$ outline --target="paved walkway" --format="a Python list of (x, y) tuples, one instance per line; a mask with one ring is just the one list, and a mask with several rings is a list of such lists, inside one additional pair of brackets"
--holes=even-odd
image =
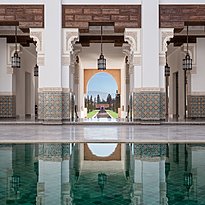
[(60, 142), (64, 143), (69, 142), (127, 142), (150, 143), (178, 143), (182, 142), (193, 143), (205, 143), (205, 126), (197, 125), (162, 125), (119, 125), (93, 125), (55, 125), (54, 126), (48, 125), (0, 125), (0, 143), (21, 143), (44, 142)]

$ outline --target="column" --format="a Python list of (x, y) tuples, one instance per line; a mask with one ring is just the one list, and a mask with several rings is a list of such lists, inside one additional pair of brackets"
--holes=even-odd
[[(62, 36), (61, 38), (62, 12), (62, 7), (61, 0), (54, 0), (51, 5), (50, 0), (45, 0), (45, 23), (44, 38), (45, 60), (45, 65), (39, 69), (39, 110), (39, 114), (46, 123), (47, 121), (60, 122), (62, 119), (62, 102), (61, 69), (61, 42)], [(55, 13), (53, 9), (53, 8), (55, 8)]]
[(189, 52), (193, 61), (193, 68), (189, 75), (187, 76), (188, 78), (188, 117), (193, 118), (204, 118), (205, 116), (205, 84), (204, 77), (205, 73), (204, 66), (205, 60), (204, 56), (205, 46), (205, 38), (199, 38), (197, 39), (197, 43), (198, 44), (194, 45), (193, 44), (189, 45)]
[(74, 89), (73, 91), (75, 95), (75, 105), (77, 110), (76, 110), (77, 112), (77, 116), (80, 117), (80, 97), (81, 99), (80, 90), (80, 82), (79, 78), (80, 72), (80, 60), (78, 55), (81, 51), (81, 45), (75, 45), (74, 50), (74, 59), (75, 63), (74, 72)]
[[(61, 82), (62, 84), (61, 73), (61, 39), (62, 34), (61, 34), (62, 8), (61, 1), (55, 0), (50, 4), (49, 0), (45, 0), (45, 29), (30, 29), (31, 36), (37, 41), (37, 62), (39, 66), (39, 80), (38, 99), (39, 97), (38, 104), (38, 119), (42, 120), (45, 122), (51, 121), (56, 123), (61, 122), (62, 118), (62, 89)], [(53, 8), (55, 8), (55, 12), (53, 12)]]
[[(133, 85), (130, 81), (130, 92), (134, 93), (133, 94), (133, 120), (161, 120), (165, 119), (165, 95), (164, 72), (165, 54), (166, 40), (173, 36), (173, 29), (168, 29), (161, 35), (162, 33), (159, 29), (159, 0), (154, 0), (150, 2), (149, 0), (142, 0), (142, 29), (125, 29), (125, 41), (127, 41), (130, 46), (129, 64), (131, 72), (130, 78), (131, 82), (133, 77)], [(164, 37), (164, 33), (166, 34)]]
[(162, 105), (163, 107), (163, 102), (161, 102), (160, 77), (159, 64), (159, 0), (155, 0), (151, 1), (147, 0), (143, 0), (142, 3), (142, 75), (141, 77), (142, 81), (142, 85), (141, 89), (137, 93), (137, 99), (139, 102), (139, 113), (141, 110), (140, 117), (141, 120), (160, 120), (161, 118), (160, 114)]
[(142, 73), (141, 68), (142, 70), (141, 61), (141, 34), (141, 29), (136, 29), (126, 28), (125, 31), (124, 35), (125, 37), (125, 41), (129, 43), (129, 48), (124, 48), (124, 53), (128, 56), (129, 72), (129, 85), (130, 89), (129, 94), (131, 99), (132, 97), (132, 102), (130, 102), (130, 112), (131, 116), (134, 120), (139, 119), (141, 118), (140, 114), (139, 105), (139, 99), (138, 101), (139, 95), (139, 91), (141, 87), (142, 81), (141, 76), (142, 78)]
[[(70, 120), (70, 96), (71, 92), (70, 83), (71, 76), (70, 75), (72, 63), (72, 60), (71, 56), (73, 51), (73, 46), (78, 39), (78, 29), (61, 29), (62, 13), (61, 9), (62, 9), (61, 1), (55, 0), (53, 1), (51, 6), (50, 1), (46, 0), (45, 5), (45, 29), (30, 29), (31, 36), (37, 43), (37, 62), (39, 67), (38, 96), (38, 119), (44, 121), (44, 123), (62, 123), (62, 120)], [(52, 11), (55, 6), (55, 12)]]
[(74, 43), (79, 40), (79, 33), (78, 29), (73, 28), (75, 29), (69, 28), (71, 29), (63, 29), (62, 50), (63, 50), (62, 55), (62, 74), (61, 72), (62, 78), (63, 97), (62, 114), (62, 119), (65, 120), (70, 120), (71, 116), (71, 106), (75, 106), (71, 104), (71, 96), (73, 95), (74, 91), (74, 76), (76, 60), (77, 50), (75, 54)]
[[(160, 101), (160, 119), (165, 119), (166, 99), (165, 86), (165, 70), (166, 58), (166, 54), (168, 47), (167, 48), (167, 43), (174, 35), (174, 28), (160, 28), (159, 33), (159, 77)], [(168, 108), (170, 111), (169, 107), (168, 105)], [(169, 95), (168, 98), (170, 99)], [(168, 103), (171, 104), (171, 102)], [(169, 114), (169, 111), (168, 112)]]
[(15, 72), (11, 67), (11, 62), (10, 57), (13, 53), (15, 48), (14, 45), (7, 45), (6, 38), (1, 38), (0, 41), (0, 89), (0, 118), (15, 117), (16, 115), (16, 101), (15, 82), (15, 77), (14, 72)]

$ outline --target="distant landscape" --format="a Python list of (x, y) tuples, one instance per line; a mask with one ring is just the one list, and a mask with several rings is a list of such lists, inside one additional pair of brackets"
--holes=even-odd
[(112, 97), (113, 99), (115, 97), (116, 93), (103, 92), (99, 91), (90, 91), (86, 94), (89, 96), (91, 96), (91, 94), (93, 99), (98, 97), (96, 96), (99, 95), (101, 99), (102, 99), (106, 100), (109, 93)]

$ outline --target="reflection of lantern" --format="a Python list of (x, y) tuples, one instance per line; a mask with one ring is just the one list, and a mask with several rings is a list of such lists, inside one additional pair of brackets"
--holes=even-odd
[(101, 173), (99, 174), (98, 175), (98, 184), (100, 187), (102, 193), (103, 191), (105, 183), (106, 185), (107, 179), (107, 175), (105, 173)]
[(184, 185), (187, 189), (188, 192), (190, 188), (193, 184), (193, 180), (192, 173), (185, 172), (184, 175)]
[(11, 186), (15, 193), (17, 193), (19, 191), (20, 181), (20, 176), (12, 176), (11, 181)]
[(170, 169), (170, 163), (169, 162), (165, 162), (165, 171), (166, 177), (168, 177)]

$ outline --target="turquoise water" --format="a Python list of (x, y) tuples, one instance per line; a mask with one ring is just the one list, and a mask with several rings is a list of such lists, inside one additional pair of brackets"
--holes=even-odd
[(33, 204), (40, 205), (146, 205), (205, 205), (205, 144), (135, 144), (131, 143), (125, 144), (86, 144), (70, 143), (68, 144), (4, 144), (0, 145), (0, 205), (14, 204), (29, 205)]

